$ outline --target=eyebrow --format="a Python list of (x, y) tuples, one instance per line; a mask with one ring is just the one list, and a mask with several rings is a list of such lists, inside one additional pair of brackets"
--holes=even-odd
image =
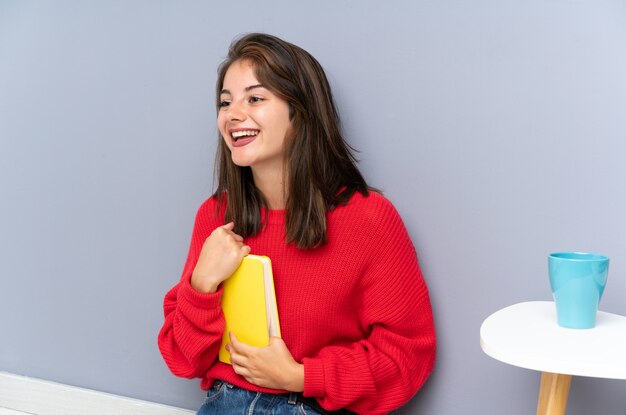
[[(251, 90), (258, 88), (266, 88), (261, 84), (254, 84), (256, 85), (252, 85), (245, 88), (245, 92), (249, 92)], [(230, 90), (226, 89), (222, 89), (220, 92), (220, 95), (225, 94), (231, 94)]]

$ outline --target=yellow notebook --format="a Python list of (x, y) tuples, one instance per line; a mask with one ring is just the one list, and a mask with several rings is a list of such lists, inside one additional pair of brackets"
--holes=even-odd
[(241, 342), (254, 346), (263, 347), (268, 345), (270, 336), (281, 337), (275, 294), (271, 262), (267, 256), (247, 255), (233, 275), (223, 282), (222, 307), (226, 322), (225, 328), (219, 354), (219, 360), (225, 363), (231, 364), (229, 352), (225, 348), (230, 342), (228, 333), (233, 332)]

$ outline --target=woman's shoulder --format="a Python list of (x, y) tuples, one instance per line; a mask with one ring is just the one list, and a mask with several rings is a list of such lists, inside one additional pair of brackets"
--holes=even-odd
[(371, 190), (365, 195), (359, 192), (355, 192), (348, 201), (347, 205), (339, 206), (337, 209), (339, 214), (344, 214), (355, 220), (365, 221), (370, 224), (378, 224), (383, 225), (389, 221), (399, 219), (398, 213), (391, 201), (378, 191)]
[(351, 241), (356, 249), (365, 252), (373, 252), (390, 247), (411, 247), (407, 230), (403, 221), (392, 202), (379, 192), (371, 191), (367, 195), (355, 194), (350, 198), (347, 204), (337, 208), (329, 218), (329, 233), (334, 238)]
[[(213, 195), (204, 200), (200, 206), (199, 210), (210, 210), (215, 209), (218, 205), (220, 201), (216, 195)], [(227, 200), (226, 196), (223, 197), (224, 202), (228, 201)]]
[(197, 212), (197, 216), (199, 219), (202, 218), (206, 220), (215, 220), (223, 222), (225, 214), (227, 199), (225, 195), (221, 198), (219, 198), (215, 195), (212, 195), (201, 204)]
[(365, 195), (359, 192), (354, 193), (349, 200), (346, 206), (355, 209), (363, 209), (368, 210), (372, 209), (395, 210), (395, 208), (390, 200), (385, 197), (380, 191), (374, 190), (369, 190), (367, 194)]

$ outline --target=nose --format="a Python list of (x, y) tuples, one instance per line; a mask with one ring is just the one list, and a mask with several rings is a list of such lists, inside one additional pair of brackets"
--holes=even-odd
[(245, 111), (244, 110), (241, 105), (235, 102), (231, 102), (229, 106), (228, 107), (227, 114), (227, 118), (229, 122), (238, 121), (242, 121), (246, 119)]

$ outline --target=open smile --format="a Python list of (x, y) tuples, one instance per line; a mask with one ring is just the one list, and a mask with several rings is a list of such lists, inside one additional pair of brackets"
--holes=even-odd
[(244, 130), (231, 130), (230, 132), (231, 138), (231, 142), (234, 147), (241, 147), (246, 145), (250, 143), (256, 139), (259, 133), (259, 130), (251, 129), (246, 129)]

